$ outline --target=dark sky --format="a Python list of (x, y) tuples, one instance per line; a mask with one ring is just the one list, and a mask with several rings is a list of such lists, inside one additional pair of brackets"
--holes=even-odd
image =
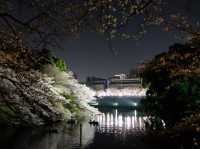
[[(113, 45), (119, 54), (115, 57), (112, 52), (108, 48), (107, 43), (104, 37), (97, 35), (93, 33), (87, 33), (81, 34), (79, 39), (73, 40), (67, 40), (63, 42), (63, 46), (64, 50), (57, 50), (56, 54), (61, 57), (64, 58), (67, 63), (72, 71), (77, 74), (77, 75), (80, 80), (84, 80), (88, 76), (104, 77), (105, 78), (109, 77), (117, 73), (127, 73), (139, 63), (154, 56), (154, 55), (167, 50), (170, 45), (176, 42), (181, 42), (180, 39), (174, 38), (174, 33), (170, 32), (164, 32), (162, 28), (158, 27), (151, 27), (146, 31), (148, 31), (144, 38), (139, 41), (129, 40), (117, 40), (113, 41)], [(190, 16), (200, 16), (200, 0), (168, 0), (169, 6), (169, 10), (174, 13), (181, 12), (186, 14)]]

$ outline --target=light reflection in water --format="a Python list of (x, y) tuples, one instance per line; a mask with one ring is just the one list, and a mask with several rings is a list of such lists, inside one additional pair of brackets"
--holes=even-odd
[[(69, 125), (61, 125), (57, 127), (58, 131), (57, 133), (51, 133), (45, 132), (47, 133), (39, 132), (44, 129), (38, 130), (27, 130), (13, 131), (13, 134), (11, 133), (3, 135), (3, 131), (0, 130), (0, 148), (25, 149), (82, 149), (91, 145), (91, 147), (86, 148), (93, 149), (100, 147), (98, 143), (107, 145), (107, 142), (112, 143), (118, 143), (120, 144), (122, 140), (128, 140), (125, 138), (129, 135), (135, 136), (140, 135), (143, 131), (144, 125), (144, 121), (145, 117), (141, 117), (137, 111), (131, 110), (107, 109), (105, 109), (100, 111), (103, 113), (100, 115), (96, 115), (95, 119), (99, 122), (99, 126), (93, 126), (88, 123), (89, 120), (84, 121), (81, 125), (77, 125), (73, 126)], [(128, 144), (132, 144), (131, 140)]]
[(133, 131), (137, 130), (140, 131), (144, 130), (145, 127), (144, 124), (145, 117), (139, 116), (138, 117), (138, 113), (136, 110), (122, 111), (117, 110), (119, 109), (115, 109), (113, 110), (106, 110), (101, 114), (96, 116), (96, 120), (99, 122), (99, 126), (98, 131), (103, 133), (114, 132), (118, 131), (119, 132), (123, 132), (123, 133), (131, 130)]

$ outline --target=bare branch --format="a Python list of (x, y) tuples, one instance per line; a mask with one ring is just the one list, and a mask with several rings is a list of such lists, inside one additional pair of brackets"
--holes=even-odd
[(2, 19), (8, 26), (11, 30), (13, 34), (17, 36), (17, 34), (16, 30), (12, 24), (10, 23), (9, 22), (6, 17), (3, 16)]

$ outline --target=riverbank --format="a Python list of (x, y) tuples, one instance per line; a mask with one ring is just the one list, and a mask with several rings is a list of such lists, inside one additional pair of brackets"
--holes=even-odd
[(94, 126), (89, 124), (89, 119), (86, 119), (76, 124), (71, 124), (65, 123), (55, 124), (52, 126), (43, 126), (35, 128), (7, 127), (0, 127), (0, 147), (7, 149), (32, 149), (36, 148), (49, 149), (49, 148), (54, 149), (103, 149), (112, 149), (110, 148), (119, 149), (131, 149), (135, 148), (142, 149), (182, 149), (198, 149), (198, 147), (193, 146), (190, 144), (191, 138), (187, 133), (184, 137), (177, 135), (179, 133), (167, 133), (163, 131), (153, 131), (149, 132), (145, 130), (143, 118), (146, 117), (138, 111), (134, 110), (120, 109), (99, 109), (103, 115), (97, 115), (96, 120), (98, 121), (98, 125)]
[[(44, 49), (35, 51), (31, 49), (26, 48), (22, 43), (18, 43), (14, 38), (12, 43), (9, 42), (12, 41), (12, 37), (3, 36), (2, 39), (4, 43), (7, 47), (0, 47), (0, 117), (0, 123), (11, 125), (15, 125), (27, 127), (35, 127), (45, 125), (51, 125), (58, 122), (70, 119), (72, 117), (81, 117), (85, 111), (95, 111), (95, 109), (91, 107), (87, 104), (88, 100), (94, 99), (94, 92), (84, 85), (79, 83), (75, 78), (72, 72), (68, 68), (64, 61), (52, 55), (49, 50)], [(19, 44), (19, 48), (15, 46)]]

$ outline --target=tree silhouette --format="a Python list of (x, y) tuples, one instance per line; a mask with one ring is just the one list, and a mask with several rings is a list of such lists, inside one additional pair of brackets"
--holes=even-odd
[[(127, 35), (128, 34), (121, 30), (131, 21), (135, 22), (134, 21), (136, 16), (143, 18), (143, 21), (137, 24), (142, 25), (146, 22), (156, 22), (159, 18), (161, 6), (161, 2), (156, 0), (114, 0), (75, 0), (34, 0), (30, 1), (22, 0), (1, 0), (0, 14), (0, 18), (1, 30), (6, 30), (15, 35), (21, 35), (25, 41), (29, 41), (37, 47), (46, 47), (49, 45), (54, 46), (58, 44), (54, 37), (62, 36), (67, 37), (77, 37), (81, 32), (90, 31), (99, 33), (105, 35), (108, 40), (110, 40), (116, 36), (124, 37), (135, 36), (135, 33)], [(143, 34), (144, 30), (142, 26), (138, 32), (138, 34)]]

